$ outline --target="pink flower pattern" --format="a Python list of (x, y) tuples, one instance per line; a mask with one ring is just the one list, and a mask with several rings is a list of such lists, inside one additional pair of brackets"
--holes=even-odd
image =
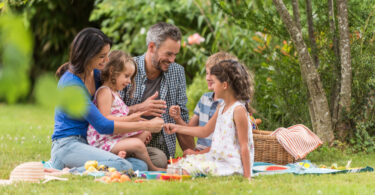
[[(87, 131), (87, 142), (91, 145), (104, 150), (106, 151), (110, 151), (116, 143), (117, 143), (122, 139), (124, 138), (133, 136), (142, 133), (142, 131), (133, 132), (129, 133), (112, 135), (100, 134), (96, 131), (94, 127), (90, 124)], [(122, 101), (118, 94), (114, 92), (111, 90), (114, 101), (112, 102), (111, 109), (111, 115), (118, 117), (120, 117), (128, 115), (129, 111), (129, 109), (127, 105)], [(97, 107), (96, 95), (98, 91), (104, 88), (110, 88), (106, 86), (102, 86), (97, 90), (94, 98), (93, 102)]]

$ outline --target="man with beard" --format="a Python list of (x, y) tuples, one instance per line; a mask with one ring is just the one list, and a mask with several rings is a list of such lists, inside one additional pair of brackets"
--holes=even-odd
[[(146, 37), (147, 45), (147, 50), (145, 54), (134, 58), (137, 63), (137, 73), (135, 77), (135, 90), (132, 98), (130, 94), (130, 85), (120, 92), (125, 104), (129, 106), (129, 114), (137, 112), (143, 112), (142, 115), (144, 119), (151, 119), (155, 117), (162, 117), (165, 123), (172, 123), (176, 122), (169, 116), (169, 108), (173, 105), (179, 105), (181, 109), (181, 116), (184, 121), (188, 123), (188, 111), (186, 105), (187, 101), (186, 90), (186, 84), (184, 68), (175, 62), (176, 56), (179, 52), (181, 44), (181, 33), (178, 27), (167, 23), (162, 22), (152, 26), (149, 30)], [(168, 135), (163, 130), (158, 133), (152, 134), (151, 142), (147, 144), (150, 157), (154, 165), (158, 167), (167, 167), (167, 157), (174, 157), (176, 148), (176, 134)], [(195, 146), (193, 137), (184, 135), (177, 135), (180, 145), (183, 150), (190, 148), (193, 149)]]

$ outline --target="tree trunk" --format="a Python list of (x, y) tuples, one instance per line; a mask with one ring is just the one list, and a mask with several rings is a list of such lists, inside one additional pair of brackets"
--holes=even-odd
[(312, 112), (315, 113), (316, 120), (312, 120), (313, 129), (321, 139), (325, 142), (330, 142), (334, 139), (331, 121), (331, 116), (329, 110), (327, 99), (325, 95), (319, 75), (308, 51), (308, 49), (303, 39), (301, 32), (293, 21), (286, 7), (282, 0), (273, 0), (277, 10), (283, 22), (286, 27), (298, 52), (299, 62), (302, 76), (307, 85), (311, 98), (313, 110)]
[(302, 27), (301, 29), (300, 16), (299, 7), (298, 0), (292, 0), (293, 12), (294, 21), (296, 24), (299, 30), (301, 31)]
[(314, 32), (313, 22), (312, 9), (311, 0), (306, 0), (306, 10), (308, 26), (308, 31), (310, 44), (311, 50), (312, 55), (314, 64), (317, 67), (319, 67), (319, 58), (318, 58), (316, 42)]
[(332, 85), (332, 89), (330, 99), (330, 110), (331, 112), (333, 129), (336, 129), (336, 125), (338, 120), (339, 99), (340, 87), (341, 75), (339, 70), (340, 68), (340, 57), (339, 46), (336, 29), (336, 25), (334, 7), (334, 0), (328, 0), (328, 12), (329, 20), (330, 32), (332, 39), (332, 47), (335, 56), (334, 61), (332, 64), (333, 67), (334, 81)]
[(350, 129), (350, 122), (344, 119), (344, 113), (349, 113), (351, 104), (351, 89), (352, 79), (351, 60), (350, 45), (349, 34), (348, 15), (347, 4), (347, 0), (337, 0), (338, 14), (338, 26), (340, 34), (340, 51), (341, 73), (341, 82), (340, 95), (338, 115), (338, 122), (335, 129), (340, 139), (344, 140), (348, 134)]
[[(300, 14), (298, 0), (292, 0), (293, 12), (294, 21), (296, 24), (298, 29), (302, 32), (302, 29), (300, 21)], [(315, 112), (313, 112), (313, 103), (311, 99), (311, 95), (310, 95), (308, 90), (307, 89), (308, 101), (309, 112), (311, 120), (312, 121), (316, 121)]]

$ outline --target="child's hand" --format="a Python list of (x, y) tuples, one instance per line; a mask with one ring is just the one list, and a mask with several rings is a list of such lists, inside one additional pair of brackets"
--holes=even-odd
[(164, 129), (167, 134), (171, 134), (176, 133), (177, 129), (177, 125), (176, 124), (168, 123), (164, 125)]
[(146, 137), (145, 140), (144, 144), (145, 143), (146, 146), (151, 140), (152, 138), (152, 136), (151, 132), (146, 131), (142, 132), (145, 133)]
[(160, 132), (162, 129), (164, 125), (164, 120), (162, 118), (156, 117), (152, 119), (144, 122), (145, 126), (145, 130), (148, 131), (152, 132), (153, 133)]
[(178, 105), (174, 105), (170, 107), (169, 111), (169, 115), (176, 121), (181, 118), (181, 111), (179, 106)]

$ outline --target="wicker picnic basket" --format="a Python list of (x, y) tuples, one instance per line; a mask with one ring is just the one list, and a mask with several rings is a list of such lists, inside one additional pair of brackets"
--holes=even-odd
[(289, 154), (277, 140), (275, 136), (273, 136), (269, 135), (273, 132), (269, 131), (257, 130), (253, 130), (253, 135), (255, 154), (255, 161), (258, 162), (265, 162), (277, 164), (282, 165), (295, 162), (295, 160), (293, 156)]

